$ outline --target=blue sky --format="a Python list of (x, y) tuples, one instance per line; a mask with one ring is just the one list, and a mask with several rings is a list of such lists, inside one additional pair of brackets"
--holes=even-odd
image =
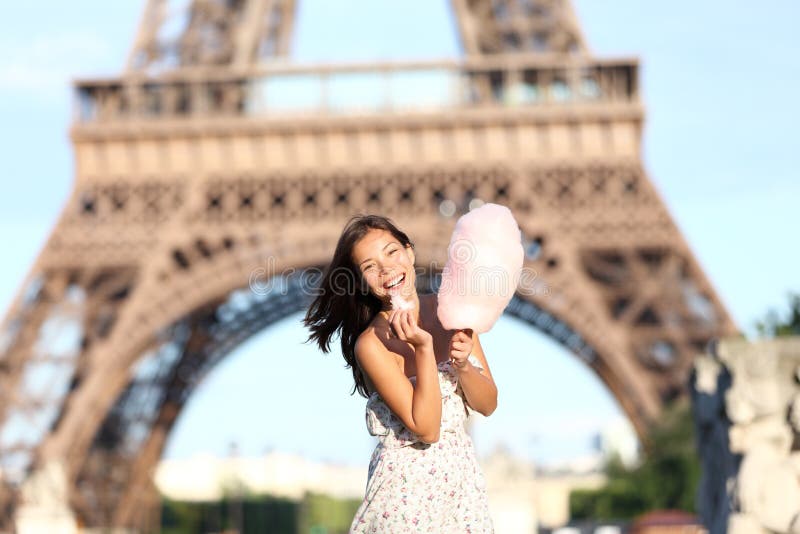
[[(794, 245), (800, 196), (798, 125), (800, 121), (800, 40), (795, 30), (800, 4), (787, 0), (758, 3), (680, 0), (663, 2), (577, 0), (575, 6), (591, 51), (601, 56), (638, 56), (642, 62), (643, 99), (647, 110), (643, 157), (647, 171), (735, 321), (748, 332), (769, 307), (784, 307), (786, 291), (799, 289), (800, 250)], [(0, 266), (0, 306), (5, 309), (55, 221), (71, 187), (73, 162), (67, 134), (71, 116), (70, 78), (114, 74), (122, 68), (140, 16), (143, 1), (74, 0), (70, 2), (0, 2), (0, 143), (3, 161), (0, 195), (0, 235), (6, 252)], [(366, 463), (372, 444), (363, 423), (363, 398), (349, 396), (350, 376), (339, 356), (323, 356), (299, 343), (304, 335), (295, 316), (260, 334), (218, 366), (191, 400), (171, 438), (167, 454), (176, 458), (205, 450), (224, 455), (231, 440), (237, 441), (243, 454), (256, 454), (270, 447), (351, 463)], [(593, 431), (620, 412), (599, 381), (572, 357), (540, 335), (504, 318), (483, 340), (500, 390), (498, 411), (475, 426), (478, 452), (488, 452), (496, 441), (506, 441), (519, 453), (546, 460), (585, 453)], [(402, 4), (385, 0), (301, 0), (293, 50), (297, 62), (450, 57), (459, 54), (455, 29), (446, 0), (408, 0)], [(301, 389), (286, 376), (300, 380)]]

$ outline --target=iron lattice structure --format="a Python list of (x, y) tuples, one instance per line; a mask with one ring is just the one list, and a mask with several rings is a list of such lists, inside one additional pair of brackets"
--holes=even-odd
[(637, 59), (599, 59), (589, 53), (568, 0), (451, 0), (465, 54), (457, 60), (406, 63), (299, 65), (278, 59), (288, 54), (295, 10), (294, 0), (193, 0), (181, 11), (165, 0), (149, 0), (124, 74), (117, 78), (78, 81), (75, 87), (77, 108), (71, 135), (76, 161), (75, 185), (56, 225), (3, 321), (0, 339), (0, 498), (4, 526), (9, 527), (26, 479), (53, 460), (66, 466), (69, 504), (85, 525), (140, 527), (149, 523), (157, 498), (151, 477), (170, 429), (196, 384), (220, 359), (253, 334), (306, 305), (315, 270), (328, 262), (344, 220), (357, 211), (391, 215), (415, 240), (419, 265), (430, 266), (424, 278), (434, 284), (456, 219), (474, 200), (509, 205), (524, 232), (527, 274), (535, 273), (513, 300), (507, 312), (558, 341), (588, 364), (610, 389), (642, 437), (664, 403), (683, 392), (693, 358), (713, 338), (737, 331), (642, 166), (640, 152), (644, 111), (640, 98)]

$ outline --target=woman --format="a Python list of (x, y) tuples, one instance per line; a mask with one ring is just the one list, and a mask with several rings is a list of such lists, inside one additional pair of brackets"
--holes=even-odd
[[(322, 281), (320, 294), (311, 304), (304, 321), (321, 350), (329, 353), (332, 336), (339, 332), (342, 353), (354, 376), (355, 390), (367, 398), (366, 419), (369, 433), (380, 438), (369, 463), (366, 495), (353, 520), (350, 532), (391, 534), (396, 532), (475, 533), (493, 532), (483, 474), (478, 466), (472, 441), (463, 424), (473, 409), (488, 417), (497, 407), (497, 390), (477, 335), (469, 331), (448, 331), (437, 321), (437, 295), (418, 295), (415, 286), (414, 252), (411, 240), (386, 217), (367, 215), (352, 218), (344, 229)], [(392, 296), (410, 302), (410, 309), (391, 309)]]

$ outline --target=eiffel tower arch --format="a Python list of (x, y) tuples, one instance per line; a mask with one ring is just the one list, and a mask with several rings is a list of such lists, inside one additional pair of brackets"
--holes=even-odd
[(76, 82), (76, 117), (70, 132), (77, 166), (74, 187), (57, 223), (3, 321), (0, 342), (0, 527), (10, 527), (25, 485), (50, 465), (63, 465), (68, 504), (84, 525), (146, 527), (157, 499), (151, 476), (173, 424), (200, 379), (239, 344), (281, 318), (303, 309), (349, 215), (365, 211), (390, 215), (414, 238), (424, 285), (434, 288), (456, 218), (477, 201), (508, 205), (523, 229), (527, 277), (506, 312), (555, 339), (591, 367), (612, 392), (642, 438), (665, 402), (682, 394), (692, 359), (711, 339), (737, 330), (646, 174), (640, 158), (643, 116), (637, 59), (596, 57), (590, 53), (568, 0), (451, 0), (465, 54), (454, 60), (358, 64), (295, 65), (287, 61), (296, 5), (293, 0), (195, 0), (177, 14), (168, 0), (148, 0), (124, 74), (115, 78)]

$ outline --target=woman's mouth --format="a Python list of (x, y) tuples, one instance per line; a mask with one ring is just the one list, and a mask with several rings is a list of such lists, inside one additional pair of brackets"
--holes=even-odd
[(394, 278), (384, 285), (384, 289), (388, 290), (390, 292), (398, 291), (404, 285), (405, 279), (405, 274), (402, 274)]

